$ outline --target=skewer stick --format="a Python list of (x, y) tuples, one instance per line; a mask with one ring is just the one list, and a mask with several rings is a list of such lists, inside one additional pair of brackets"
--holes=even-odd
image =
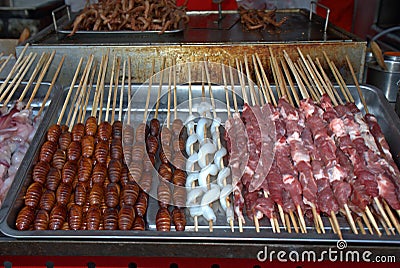
[(357, 218), (356, 221), (361, 232), (361, 234), (366, 235), (366, 232), (362, 223), (361, 218)]
[[(46, 73), (54, 57), (55, 53), (55, 51), (53, 51), (45, 66), (40, 74), (35, 86), (31, 95), (31, 97), (28, 102), (26, 106), (26, 108), (27, 110), (30, 106), (35, 96)], [(24, 96), (21, 95), (19, 101), (22, 101), (24, 97)], [(28, 85), (27, 86), (28, 88)], [(30, 85), (29, 86), (30, 88)]]
[[(229, 95), (228, 91), (226, 75), (225, 70), (225, 65), (221, 64), (222, 68), (223, 81), (224, 85), (225, 94), (227, 109), (228, 119), (231, 115), (230, 110)], [(228, 195), (226, 198), (227, 205), (227, 209), (231, 207), (231, 199)], [(231, 228), (231, 231), (234, 232), (234, 224), (233, 219), (230, 219), (229, 223)], [(219, 149), (223, 146), (221, 146), (220, 137), (218, 141), (219, 146), (218, 150)], [(225, 165), (224, 164), (223, 159), (221, 159), (221, 166)], [(226, 179), (223, 182), (225, 186), (227, 184)]]
[(368, 219), (368, 218), (365, 213), (366, 212), (362, 212), (361, 214), (362, 218), (368, 229), (371, 235), (372, 233), (373, 235), (373, 230), (371, 224)]
[(291, 233), (291, 226), (289, 216), (288, 214), (283, 214), (284, 216), (284, 220), (282, 220), (284, 223), (285, 229), (287, 229), (288, 233)]
[(146, 123), (147, 119), (146, 119), (148, 111), (149, 102), (150, 98), (150, 94), (152, 87), (152, 83), (154, 72), (155, 64), (155, 60), (153, 57), (152, 66), (152, 70), (151, 75), (149, 81), (148, 92), (146, 101), (144, 114), (143, 117), (143, 123)]
[[(41, 57), (39, 60), (39, 61), (25, 87), (26, 88), (32, 87), (31, 86), (36, 76), (39, 73), (40, 67), (41, 69), (44, 64), (44, 66), (40, 75), (39, 75), (40, 77), (43, 73), (42, 79), (46, 73), (54, 57), (55, 53), (55, 51), (53, 51), (49, 57), (47, 53), (42, 53)], [(22, 101), (24, 99), (25, 95), (22, 95), (22, 93), (18, 101)], [(35, 87), (32, 94), (36, 94), (35, 90), (38, 86)], [(40, 86), (40, 83), (36, 83), (39, 84)]]
[(251, 95), (253, 105), (259, 105), (258, 99), (256, 98), (255, 97), (255, 91), (253, 82), (251, 81), (251, 77), (248, 62), (247, 55), (245, 55), (244, 58), (246, 73), (247, 78), (250, 92), (250, 97)]
[(350, 100), (341, 81), (338, 76), (338, 75), (335, 70), (333, 66), (332, 67), (332, 63), (329, 59), (325, 52), (323, 51), (325, 57), (329, 67), (330, 67), (332, 74), (333, 74), (336, 81), (339, 86), (340, 89), (347, 102), (350, 102)]
[(113, 86), (115, 73), (116, 65), (117, 58), (115, 54), (113, 58), (113, 59), (111, 75), (109, 86), (109, 88), (107, 102), (106, 110), (105, 115), (105, 121), (108, 121), (108, 119), (110, 107), (111, 98)]
[(331, 217), (329, 215), (328, 217), (329, 221), (331, 226), (334, 233), (334, 234), (338, 234), (337, 233), (336, 227)]
[(363, 95), (357, 79), (355, 75), (354, 70), (349, 59), (347, 55), (345, 57), (349, 68), (352, 75), (352, 77), (356, 86), (360, 99), (364, 107), (366, 113), (369, 113), (367, 105), (365, 101), (365, 99)]
[[(281, 64), (283, 68), (285, 75), (287, 79), (295, 100), (297, 107), (299, 107), (300, 103), (299, 97), (297, 93), (297, 91), (291, 78), (289, 71), (285, 62), (281, 58)], [(288, 97), (290, 94), (288, 91), (287, 93)]]
[(255, 56), (253, 53), (252, 57), (253, 67), (255, 71), (258, 84), (258, 92), (260, 99), (260, 103), (262, 107), (266, 102), (270, 102), (270, 100), (266, 97), (268, 96), (269, 98), (269, 95), (268, 94), (264, 94), (265, 91), (264, 84), (263, 82), (259, 71), (257, 62), (255, 58)]
[(131, 56), (128, 56), (128, 111), (127, 120), (128, 124), (130, 124), (131, 116)]
[(375, 220), (375, 219), (372, 214), (368, 206), (366, 206), (365, 212), (372, 224), (372, 225), (379, 236), (383, 235), (382, 234), (380, 231), (376, 221)]
[(3, 62), (1, 67), (0, 68), (0, 74), (2, 72), (5, 67), (12, 57), (12, 54), (10, 54), (4, 62)]
[[(253, 218), (255, 227), (256, 231), (256, 232), (260, 232), (259, 220), (258, 219), (254, 213)], [(255, 105), (256, 105), (255, 101), (254, 92), (250, 89), (250, 95), (252, 102), (253, 107)], [(242, 91), (242, 95), (245, 95), (245, 86), (243, 86), (241, 87)], [(245, 103), (249, 104), (248, 100), (246, 101), (245, 99)], [(245, 60), (246, 62), (246, 58), (245, 56)], [(249, 75), (249, 74), (250, 73), (246, 74)], [(246, 69), (248, 69), (247, 67)], [(250, 85), (248, 86), (250, 87)]]
[(63, 55), (58, 66), (54, 75), (51, 82), (46, 94), (42, 102), (42, 104), (40, 108), (36, 117), (39, 117), (41, 114), (45, 106), (45, 104), (47, 101), (58, 77), (60, 71), (64, 62), (66, 55)]
[(30, 53), (30, 56), (33, 56), (28, 58), (24, 63), (22, 67), (14, 78), (1, 97), (1, 98), (0, 102), (6, 95), (11, 88), (13, 86), (14, 86), (10, 93), (9, 92), (8, 97), (5, 101), (3, 105), (6, 106), (13, 95), (17, 89), (25, 75), (34, 61), (37, 55), (36, 53), (34, 54)]
[[(231, 85), (232, 96), (233, 100), (234, 108), (236, 114), (239, 114), (237, 100), (235, 90), (235, 84), (233, 76), (233, 69), (230, 64), (230, 61), (229, 64), (229, 70)], [(241, 218), (238, 218), (239, 232), (243, 232), (243, 223)], [(239, 179), (241, 178), (236, 178)], [(229, 101), (229, 98), (228, 99)]]
[(299, 48), (297, 48), (298, 52), (303, 63), (306, 68), (306, 69), (310, 75), (318, 90), (321, 96), (324, 92), (323, 89), (311, 67)]
[[(316, 59), (316, 62), (320, 72), (321, 72), (322, 77), (324, 80), (327, 87), (327, 90), (329, 90), (329, 92), (333, 92), (335, 97), (339, 102), (339, 104), (343, 104), (342, 98), (340, 97), (338, 92), (334, 88), (323, 68), (321, 62), (320, 63), (318, 56)], [(347, 98), (347, 95), (346, 96)]]
[(176, 60), (177, 59), (173, 58), (173, 77), (174, 93), (174, 119), (176, 119), (178, 118), (177, 111), (177, 92), (176, 75)]
[[(24, 47), (21, 53), (17, 59), (17, 60), (7, 76), (3, 83), (0, 87), (0, 93), (3, 92), (4, 88), (7, 86), (9, 81), (16, 71), (17, 70), (21, 67), (20, 64), (22, 62), (26, 61), (26, 59), (24, 56), (25, 53), (29, 45), (29, 43), (27, 43)], [(0, 99), (0, 103), (4, 97), (2, 96)], [(32, 55), (32, 52), (29, 54)]]
[(328, 85), (327, 85), (325, 80), (322, 77), (315, 65), (314, 62), (309, 54), (307, 54), (306, 57), (313, 73), (314, 73), (317, 79), (317, 82), (322, 86), (322, 90), (323, 92), (327, 92)]
[[(276, 106), (277, 104), (274, 96), (269, 82), (264, 69), (262, 65), (262, 63), (257, 53), (255, 55), (257, 62), (261, 70), (261, 74), (265, 85), (266, 86), (265, 93), (267, 99), (267, 103), (271, 103), (272, 100), (273, 105)], [(269, 93), (271, 94), (266, 94)]]
[[(202, 101), (205, 101), (205, 88), (204, 77), (206, 69), (206, 61), (204, 61), (204, 68), (201, 68), (202, 80)], [(212, 232), (213, 232), (213, 221), (211, 220), (209, 220), (209, 231)], [(207, 189), (210, 190), (210, 175), (208, 175), (207, 178)], [(208, 138), (207, 137), (207, 127), (205, 124), (204, 129), (204, 139)], [(208, 159), (206, 156), (206, 165), (208, 165)], [(211, 84), (209, 80), (208, 83), (209, 87), (211, 87)], [(210, 208), (212, 205), (212, 203), (210, 203)]]
[(384, 230), (385, 230), (386, 235), (390, 236), (392, 233), (390, 232), (388, 227), (382, 217), (378, 216), (378, 219), (381, 224), (382, 225)]
[(354, 234), (358, 234), (357, 228), (356, 228), (354, 220), (352, 216), (349, 208), (347, 204), (344, 204), (345, 213), (348, 221), (350, 224), (352, 230)]
[(79, 106), (81, 106), (81, 102), (83, 98), (84, 93), (86, 92), (87, 84), (93, 61), (94, 58), (93, 55), (90, 55), (88, 63), (89, 68), (88, 66), (87, 72), (84, 75), (84, 79), (83, 86), (79, 93), (79, 96), (77, 102), (75, 106), (75, 110), (70, 122), (69, 131), (71, 131), (72, 130), (76, 115), (78, 114), (78, 110), (81, 110), (82, 107)]
[[(296, 69), (290, 57), (284, 49), (283, 54), (284, 52), (284, 57), (286, 61), (294, 76), (298, 86), (301, 94), (303, 98), (309, 98), (309, 96), (307, 90), (304, 85), (299, 74)], [(299, 102), (298, 97), (297, 95), (297, 99), (296, 99), (297, 103)], [(286, 76), (290, 78), (290, 74)], [(297, 92), (295, 93), (297, 94)], [(296, 98), (296, 94), (295, 97)]]
[[(191, 73), (191, 64), (189, 60), (187, 64), (188, 70), (188, 75), (189, 85), (188, 89), (189, 99), (189, 114), (191, 117), (192, 113), (192, 92)], [(198, 232), (198, 217), (197, 215), (193, 217), (194, 223), (194, 228), (195, 232)], [(177, 106), (176, 97), (176, 89), (174, 86), (174, 103), (175, 111)], [(190, 153), (191, 155), (194, 153), (194, 149), (192, 144), (190, 147)], [(193, 180), (192, 184), (192, 188), (196, 188), (196, 184)], [(189, 135), (192, 135), (193, 133), (193, 129), (190, 129), (190, 131)], [(192, 166), (192, 171), (194, 170), (194, 166)], [(175, 114), (175, 120), (176, 118), (176, 112)]]
[(83, 57), (81, 57), (77, 68), (74, 76), (71, 82), (71, 84), (67, 95), (63, 106), (58, 119), (57, 124), (60, 125), (68, 103), (71, 95), (77, 78), (79, 74), (80, 69), (83, 61)]
[(115, 79), (113, 95), (113, 99), (111, 119), (111, 125), (114, 121), (115, 117), (115, 113), (116, 105), (117, 95), (119, 83), (119, 78), (120, 66), (120, 62), (121, 60), (119, 56), (117, 59), (116, 73), (115, 78)]
[(313, 89), (314, 86), (310, 84), (308, 79), (302, 68), (301, 69), (298, 63), (294, 62), (294, 66), (297, 72), (300, 76), (302, 80), (303, 81), (304, 81), (306, 87), (310, 93), (312, 100), (316, 102), (319, 102), (319, 99), (316, 94), (314, 90)]
[[(11, 71), (9, 74), (6, 78), (2, 85), (0, 87), (0, 93), (2, 93), (0, 97), (0, 103), (14, 85), (19, 78), (20, 75), (23, 71), (26, 65), (30, 60), (33, 54), (34, 53), (30, 53), (22, 59), (18, 64), (16, 67), (17, 63), (13, 66), (13, 70), (10, 70), (16, 72), (17, 72), (14, 78), (9, 82), (12, 76), (11, 75)], [(15, 67), (15, 71), (14, 69)], [(18, 69), (18, 73), (17, 71)]]
[(242, 94), (243, 100), (247, 103), (249, 103), (248, 100), (247, 94), (244, 83), (242, 77), (241, 66), (241, 62), (240, 65), (238, 59), (235, 59), (236, 63), (237, 74), (239, 79), (240, 85), (242, 90)]
[(164, 74), (163, 70), (165, 69), (166, 58), (164, 57), (163, 56), (162, 63), (160, 71), (160, 78), (158, 91), (157, 98), (156, 106), (155, 111), (154, 118), (157, 118), (158, 116), (159, 105), (160, 101), (159, 100), (161, 95), (161, 91), (162, 87)]
[(123, 64), (122, 77), (120, 98), (119, 107), (119, 112), (118, 119), (121, 123), (122, 122), (123, 104), (123, 100), (125, 84), (125, 80), (126, 64), (126, 60), (124, 60)]
[[(93, 86), (94, 77), (96, 72), (97, 66), (97, 62), (95, 61), (93, 69), (91, 76), (89, 80), (89, 87), (87, 91), (85, 93), (85, 99), (83, 105), (83, 109), (80, 109), (80, 113), (78, 117), (79, 119), (80, 117), (80, 122), (83, 123), (85, 119), (86, 113), (91, 91)], [(92, 108), (93, 110), (93, 105)]]
[[(386, 224), (390, 230), (391, 230), (393, 234), (395, 234), (393, 226), (388, 217), (381, 203), (377, 197), (374, 197), (374, 201), (380, 213), (382, 218), (383, 218), (386, 223)], [(393, 223), (396, 224), (396, 222)]]
[(68, 114), (66, 122), (66, 125), (69, 126), (71, 125), (72, 127), (72, 124), (70, 124), (70, 120), (72, 115), (73, 109), (74, 111), (73, 107), (76, 106), (76, 102), (79, 95), (79, 93), (82, 87), (83, 83), (85, 79), (85, 77), (89, 67), (90, 59), (91, 58), (90, 56), (87, 62), (84, 70), (79, 84), (78, 87), (75, 92), (71, 105), (71, 107)]
[(383, 203), (386, 211), (394, 225), (398, 233), (400, 233), (400, 226), (398, 221), (395, 217), (392, 211), (385, 200), (383, 200)]
[(94, 94), (92, 106), (91, 116), (93, 116), (95, 117), (97, 113), (97, 106), (99, 101), (100, 93), (100, 87), (101, 77), (102, 75), (105, 62), (105, 55), (102, 55), (102, 59), (100, 63), (100, 67), (98, 73), (96, 84), (96, 88)]
[[(101, 78), (99, 92), (99, 109), (98, 124), (100, 124), (102, 119), (103, 105), (104, 95), (105, 81), (107, 70), (109, 55), (109, 50), (108, 48), (105, 58), (104, 66), (102, 72), (103, 72)], [(96, 109), (97, 111), (97, 106)]]
[(333, 210), (331, 212), (331, 216), (333, 224), (335, 227), (335, 228), (340, 240), (343, 240), (343, 238), (339, 223), (338, 222), (337, 218)]
[(289, 211), (290, 218), (293, 224), (294, 229), (296, 233), (299, 233), (299, 231), (296, 219), (292, 210)]

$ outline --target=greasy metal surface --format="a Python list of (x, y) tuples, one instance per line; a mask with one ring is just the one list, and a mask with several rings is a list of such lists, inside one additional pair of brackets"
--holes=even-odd
[[(327, 33), (324, 33), (324, 26), (325, 20), (318, 15), (314, 15), (309, 22), (309, 11), (304, 9), (289, 9), (287, 10), (278, 10), (276, 17), (279, 20), (284, 17), (288, 17), (288, 21), (279, 28), (269, 27), (263, 30), (247, 31), (240, 22), (233, 24), (236, 12), (224, 12), (224, 17), (220, 24), (224, 27), (219, 28), (214, 26), (215, 17), (216, 13), (208, 11), (188, 13), (190, 20), (182, 34), (166, 38), (159, 36), (148, 35), (141, 38), (137, 38), (133, 39), (128, 36), (115, 36), (111, 33), (103, 36), (85, 34), (68, 37), (64, 35), (58, 35), (53, 32), (47, 32), (28, 41), (33, 44), (63, 44), (68, 45), (91, 44), (108, 44), (127, 43), (140, 45), (157, 44), (207, 43), (244, 42), (260, 42), (264, 43), (273, 42), (304, 42), (327, 41), (362, 41), (359, 38), (331, 24), (328, 25)], [(60, 19), (65, 25), (67, 17)], [(200, 19), (203, 23), (198, 23)]]
[[(135, 83), (142, 83), (149, 78), (153, 59), (157, 59), (155, 69), (158, 70), (162, 61), (162, 57), (166, 56), (167, 65), (171, 63), (172, 59), (176, 60), (176, 64), (185, 63), (190, 60), (197, 61), (207, 59), (212, 62), (222, 63), (234, 65), (234, 59), (237, 58), (243, 62), (245, 53), (250, 57), (256, 52), (260, 57), (267, 73), (271, 74), (270, 65), (268, 59), (270, 55), (269, 48), (271, 48), (275, 56), (282, 55), (284, 49), (291, 57), (293, 61), (299, 59), (298, 47), (304, 55), (308, 54), (314, 59), (318, 56), (325, 70), (329, 70), (323, 55), (324, 51), (339, 69), (347, 83), (353, 83), (350, 71), (348, 69), (345, 56), (348, 56), (355, 70), (357, 77), (362, 78), (364, 67), (366, 44), (365, 42), (326, 42), (304, 43), (295, 42), (289, 43), (277, 43), (263, 44), (256, 42), (250, 43), (242, 42), (244, 43), (214, 44), (209, 44), (155, 45), (138, 46), (134, 45), (120, 45), (116, 46), (110, 45), (95, 46), (87, 45), (38, 45), (30, 46), (27, 50), (39, 53), (57, 50), (55, 60), (59, 61), (63, 54), (67, 55), (63, 69), (64, 71), (60, 73), (59, 80), (63, 85), (69, 85), (76, 68), (81, 57), (87, 58), (90, 54), (94, 55), (96, 60), (101, 61), (101, 57), (109, 51), (111, 55), (115, 54), (125, 60), (128, 56), (132, 56), (132, 78)], [(51, 67), (48, 73), (48, 77), (52, 77), (56, 69)], [(20, 53), (22, 47), (18, 46), (17, 53)], [(111, 64), (112, 58), (111, 56), (108, 63)]]
[[(63, 230), (51, 231), (17, 231), (14, 226), (17, 215), (23, 204), (23, 196), (31, 180), (31, 170), (38, 156), (40, 145), (44, 142), (46, 130), (56, 119), (62, 105), (61, 101), (57, 108), (53, 109), (48, 119), (42, 125), (36, 137), (35, 148), (31, 147), (27, 154), (27, 164), (17, 173), (17, 178), (20, 182), (18, 188), (13, 188), (4, 203), (3, 208), (0, 212), (4, 214), (4, 218), (0, 225), (0, 229), (5, 235), (17, 238), (30, 239), (123, 239), (146, 241), (150, 243), (160, 241), (196, 241), (200, 243), (226, 242), (233, 243), (265, 243), (273, 241), (279, 243), (285, 242), (296, 243), (308, 243), (312, 241), (318, 243), (329, 243), (337, 240), (337, 236), (331, 231), (327, 222), (325, 226), (328, 233), (319, 235), (309, 226), (307, 234), (286, 233), (283, 229), (281, 233), (273, 233), (265, 219), (260, 222), (261, 232), (257, 233), (252, 225), (245, 226), (243, 233), (239, 232), (236, 221), (236, 231), (232, 233), (226, 223), (217, 222), (212, 233), (208, 232), (208, 225), (200, 223), (199, 232), (194, 232), (192, 222), (188, 218), (188, 224), (185, 232), (176, 232), (172, 231), (167, 233), (154, 231), (154, 218), (157, 208), (155, 200), (151, 200), (147, 215), (147, 231), (67, 231)], [(389, 108), (388, 103), (380, 91), (373, 87), (367, 86), (362, 86), (362, 90), (371, 113), (376, 115), (393, 153), (398, 158), (400, 151), (400, 122), (393, 110)], [(339, 220), (344, 238), (348, 242), (359, 244), (372, 243), (399, 244), (400, 242), (395, 236), (388, 236), (384, 234), (380, 237), (376, 235), (356, 235), (352, 234), (344, 218), (339, 216)], [(145, 99), (138, 95), (132, 107), (134, 113), (142, 114)], [(214, 87), (215, 98), (224, 102), (224, 87)], [(362, 109), (355, 86), (349, 86), (350, 90), (356, 101), (357, 106)], [(165, 115), (164, 103), (162, 101), (160, 121), (164, 119)], [(183, 87), (178, 90), (178, 94), (187, 94)], [(193, 93), (200, 95), (201, 90), (199, 86)]]

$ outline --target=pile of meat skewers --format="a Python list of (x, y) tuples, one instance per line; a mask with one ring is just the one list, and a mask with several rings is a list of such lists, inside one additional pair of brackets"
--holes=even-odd
[(156, 0), (102, 0), (98, 3), (90, 4), (84, 8), (74, 21), (72, 31), (70, 35), (74, 35), (78, 30), (91, 31), (121, 31), (125, 30), (140, 31), (156, 31), (161, 34), (167, 31), (179, 29), (181, 23), (188, 23), (189, 18), (186, 14), (186, 4), (177, 7), (176, 1), (172, 0), (154, 1)]

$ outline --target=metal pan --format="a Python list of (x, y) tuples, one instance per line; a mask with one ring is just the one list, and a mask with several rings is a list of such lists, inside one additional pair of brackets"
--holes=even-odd
[[(147, 215), (147, 227), (145, 231), (108, 231), (104, 230), (94, 231), (69, 231), (65, 230), (49, 231), (18, 231), (15, 227), (15, 221), (18, 213), (23, 205), (23, 196), (31, 180), (31, 170), (38, 156), (40, 146), (45, 139), (45, 133), (49, 126), (55, 122), (61, 107), (61, 103), (49, 115), (49, 119), (41, 125), (41, 131), (37, 135), (36, 148), (30, 148), (27, 155), (30, 160), (18, 173), (19, 187), (11, 190), (2, 212), (6, 215), (0, 225), (0, 230), (7, 236), (24, 239), (38, 238), (43, 239), (115, 239), (147, 241), (189, 241), (205, 242), (218, 241), (233, 241), (242, 243), (251, 242), (262, 242), (266, 243), (271, 241), (297, 243), (308, 243), (316, 241), (320, 243), (329, 243), (337, 240), (337, 236), (327, 227), (327, 234), (318, 234), (309, 226), (307, 234), (286, 233), (282, 228), (281, 233), (273, 233), (268, 223), (261, 221), (261, 232), (257, 233), (252, 225), (245, 226), (242, 233), (236, 228), (233, 234), (225, 221), (217, 222), (214, 226), (214, 232), (209, 232), (207, 223), (200, 222), (199, 232), (193, 232), (193, 224), (187, 216), (188, 224), (185, 232), (177, 232), (173, 231), (165, 233), (155, 231), (155, 222), (154, 218), (158, 207), (156, 200), (150, 200)], [(391, 148), (393, 155), (400, 155), (400, 121), (380, 91), (374, 87), (363, 85), (361, 88), (371, 113), (376, 115)], [(388, 236), (384, 234), (380, 237), (376, 235), (353, 235), (343, 216), (339, 218), (339, 223), (342, 228), (343, 236), (346, 241), (360, 244), (371, 243), (400, 244), (400, 240), (393, 236)], [(132, 106), (133, 110), (138, 113), (137, 120), (141, 120), (145, 99), (138, 95)], [(224, 88), (216, 85), (213, 89), (215, 98), (222, 101), (225, 99)], [(187, 87), (179, 86), (177, 90), (178, 94), (178, 102), (187, 100)], [(363, 111), (355, 86), (350, 86), (349, 88), (356, 101), (357, 106)], [(160, 104), (161, 109), (159, 120), (165, 120), (165, 97)], [(201, 86), (193, 86), (193, 97), (201, 96)], [(218, 111), (220, 116), (227, 111), (222, 109)], [(325, 226), (329, 226), (328, 219), (324, 218)], [(152, 90), (152, 97), (157, 94), (157, 90)], [(188, 111), (179, 111), (183, 114)]]
[[(46, 124), (47, 117), (46, 113), (50, 112), (50, 108), (51, 104), (55, 105), (57, 102), (57, 95), (61, 93), (58, 89), (58, 86), (54, 86), (52, 91), (48, 99), (44, 105), (43, 111), (39, 117), (37, 117), (39, 111), (42, 106), (45, 96), (51, 84), (42, 82), (40, 85), (34, 99), (33, 100), (30, 107), (31, 112), (30, 117), (33, 121), (35, 126), (34, 130), (36, 133), (31, 142), (28, 148), (35, 148), (38, 146), (37, 142), (36, 135), (40, 135), (41, 131), (40, 124)], [(14, 106), (27, 84), (26, 82), (22, 82), (18, 87), (10, 101), (7, 105), (7, 109), (10, 109)], [(30, 97), (30, 93), (36, 85), (36, 83), (33, 83), (28, 90), (26, 95), (22, 102), (26, 103)], [(26, 153), (25, 157), (22, 161), (19, 169), (24, 169), (29, 161), (28, 153)], [(19, 187), (19, 183), (20, 183), (18, 179), (14, 179), (14, 180), (9, 191), (10, 192), (14, 189)], [(2, 210), (0, 210), (0, 220), (3, 216)], [(15, 178), (18, 178), (18, 170)], [(6, 196), (5, 200), (8, 198)]]

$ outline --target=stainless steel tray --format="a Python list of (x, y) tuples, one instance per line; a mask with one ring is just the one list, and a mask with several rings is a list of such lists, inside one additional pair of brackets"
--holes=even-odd
[[(214, 232), (209, 232), (207, 224), (200, 221), (200, 227), (198, 232), (193, 231), (193, 222), (187, 217), (188, 222), (185, 232), (155, 232), (155, 216), (158, 206), (155, 199), (150, 199), (146, 221), (146, 231), (108, 231), (104, 230), (94, 231), (68, 231), (64, 230), (54, 231), (18, 231), (15, 227), (16, 216), (23, 205), (23, 196), (31, 180), (31, 170), (39, 154), (38, 149), (45, 139), (45, 133), (49, 126), (55, 122), (61, 107), (61, 102), (42, 125), (40, 132), (37, 136), (36, 148), (30, 147), (27, 156), (27, 164), (18, 172), (19, 187), (11, 189), (1, 212), (6, 215), (0, 224), (0, 230), (7, 236), (24, 239), (38, 238), (43, 239), (114, 239), (148, 241), (168, 241), (186, 240), (202, 242), (213, 241), (223, 242), (228, 240), (242, 243), (251, 242), (267, 243), (273, 241), (281, 243), (287, 242), (306, 243), (314, 242), (325, 243), (337, 241), (337, 236), (327, 227), (327, 233), (322, 235), (315, 232), (312, 227), (308, 227), (308, 234), (287, 233), (282, 228), (281, 233), (273, 233), (265, 219), (260, 222), (262, 232), (256, 233), (254, 226), (245, 226), (243, 233), (239, 232), (237, 226), (233, 234), (224, 221), (218, 221), (214, 226)], [(361, 88), (371, 113), (376, 115), (391, 148), (393, 155), (400, 155), (400, 121), (380, 91), (373, 87), (364, 84)], [(370, 243), (400, 244), (400, 240), (395, 236), (388, 236), (384, 234), (380, 237), (376, 235), (353, 235), (343, 216), (339, 220), (344, 239), (349, 242), (365, 244)], [(141, 120), (145, 100), (144, 96), (138, 96), (131, 109), (138, 114), (137, 120)], [(214, 98), (225, 102), (224, 88), (220, 86), (213, 86)], [(187, 87), (178, 86), (178, 102), (187, 100)], [(160, 120), (165, 120), (166, 97), (160, 103)], [(356, 101), (357, 106), (362, 110), (362, 106), (354, 86), (349, 86), (350, 90)], [(193, 86), (193, 97), (201, 96), (201, 86)], [(152, 90), (152, 98), (156, 95), (157, 89)], [(329, 226), (326, 218), (324, 218), (325, 226)], [(219, 110), (220, 116), (227, 111)], [(179, 111), (184, 115), (187, 111)]]
[[(50, 86), (50, 83), (42, 82), (39, 87), (37, 92), (31, 104), (30, 108), (32, 112), (31, 115), (31, 119), (34, 120), (37, 127), (33, 130), (37, 132), (30, 143), (29, 148), (31, 148), (36, 148), (37, 146), (36, 135), (40, 132), (40, 128), (41, 124), (45, 124), (47, 117), (46, 112), (50, 111), (50, 107), (52, 103), (56, 103), (57, 95), (60, 93), (59, 88), (57, 85), (54, 86), (48, 99), (44, 104), (44, 108), (40, 116), (37, 117), (39, 111), (42, 106), (43, 101)], [(8, 109), (14, 106), (14, 105), (21, 95), (27, 84), (25, 81), (20, 84), (7, 105)], [(33, 83), (29, 88), (22, 102), (25, 103), (28, 101), (34, 88), (37, 84)], [(19, 187), (18, 171), (9, 191), (10, 193), (14, 189)], [(24, 159), (21, 163), (19, 169), (23, 169), (26, 164), (26, 158), (28, 158), (29, 152), (28, 154), (29, 149), (28, 150)], [(0, 220), (4, 217), (0, 209)], [(1, 84), (4, 82), (0, 82), (0, 86)], [(4, 201), (8, 198), (6, 197)], [(2, 107), (1, 103), (0, 107)]]
[[(57, 33), (62, 34), (71, 34), (73, 26), (75, 19), (80, 13), (75, 13), (71, 15), (71, 13), (68, 6), (62, 6), (51, 12), (52, 14), (54, 27)], [(88, 36), (93, 36), (96, 38), (105, 34), (112, 38), (112, 37), (117, 35), (121, 35), (129, 37), (131, 35), (135, 36), (136, 35), (144, 35), (149, 34), (158, 36), (162, 31), (139, 31), (129, 30), (107, 31), (97, 31), (83, 30), (79, 30), (74, 33), (74, 35), (79, 37)], [(61, 23), (59, 26), (57, 21), (58, 21), (55, 14), (65, 9), (67, 13), (66, 18), (61, 19)], [(163, 32), (163, 34), (170, 34), (182, 32), (184, 31), (184, 26), (181, 22), (179, 28), (172, 30), (168, 30)]]

